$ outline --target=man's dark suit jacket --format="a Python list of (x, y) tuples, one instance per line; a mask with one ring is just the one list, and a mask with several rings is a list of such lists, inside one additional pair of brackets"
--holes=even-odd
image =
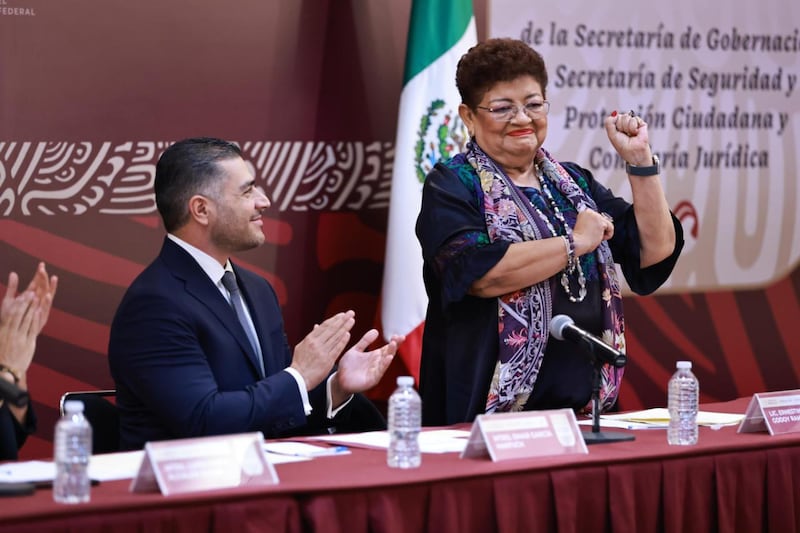
[[(260, 276), (234, 265), (242, 294), (249, 308), (260, 341), (267, 378), (261, 378), (254, 352), (231, 306), (191, 255), (167, 237), (159, 255), (136, 279), (125, 294), (112, 323), (108, 356), (112, 376), (116, 384), (120, 423), (120, 444), (123, 449), (139, 449), (148, 441), (258, 431), (269, 437), (323, 432), (334, 422), (327, 419), (325, 382), (308, 393), (314, 411), (306, 418), (296, 380), (283, 370), (290, 365), (292, 353), (285, 336), (282, 317), (276, 295), (270, 284)], [(346, 420), (350, 415), (348, 405), (337, 415), (335, 421)]]

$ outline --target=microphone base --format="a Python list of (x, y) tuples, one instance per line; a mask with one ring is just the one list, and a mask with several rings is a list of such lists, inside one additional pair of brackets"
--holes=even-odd
[(635, 436), (628, 433), (603, 431), (595, 432), (583, 431), (582, 435), (586, 444), (587, 445), (608, 443), (628, 441), (632, 441), (635, 440)]

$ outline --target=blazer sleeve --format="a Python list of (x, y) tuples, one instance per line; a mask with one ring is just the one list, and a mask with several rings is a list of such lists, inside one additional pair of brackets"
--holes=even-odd
[[(118, 391), (118, 404), (122, 412), (121, 425), (122, 440), (139, 447), (149, 440), (153, 440), (255, 431), (261, 431), (266, 436), (279, 436), (306, 425), (306, 419), (296, 382), (287, 372), (278, 371), (260, 380), (238, 343), (211, 310), (212, 306), (226, 304), (220, 293), (218, 302), (201, 301), (184, 294), (175, 287), (158, 280), (145, 280), (126, 294), (113, 322), (109, 348), (109, 361)], [(264, 356), (277, 358), (277, 366), (282, 369), (286, 353), (273, 353), (270, 343), (278, 338), (286, 342), (279, 322), (280, 333), (269, 330)], [(211, 290), (207, 298), (216, 298)]]

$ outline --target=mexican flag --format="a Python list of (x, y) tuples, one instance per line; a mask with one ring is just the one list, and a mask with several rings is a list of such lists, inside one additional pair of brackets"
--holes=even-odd
[(414, 0), (411, 10), (403, 88), (400, 99), (387, 233), (387, 242), (382, 292), (382, 330), (387, 339), (393, 334), (406, 334), (406, 340), (400, 347), (399, 355), (418, 383), (422, 336), (427, 300), (423, 282), (421, 249), (415, 235), (416, 218), (420, 208), (422, 187), (426, 174), (439, 159), (450, 157), (462, 149), (468, 140), (466, 130), (457, 113), (460, 98), (455, 85), (455, 74), (458, 61), (477, 41), (471, 0)]

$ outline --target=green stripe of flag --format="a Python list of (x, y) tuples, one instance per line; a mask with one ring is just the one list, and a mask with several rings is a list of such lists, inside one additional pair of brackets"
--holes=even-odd
[(472, 15), (472, 0), (414, 0), (412, 8), (409, 29), (404, 78), (403, 85), (452, 47), (464, 34)]

